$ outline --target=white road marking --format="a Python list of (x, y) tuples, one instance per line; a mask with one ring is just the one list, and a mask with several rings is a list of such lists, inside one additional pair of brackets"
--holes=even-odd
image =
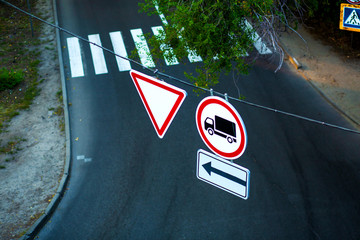
[[(71, 74), (72, 78), (80, 77), (84, 77), (84, 69), (79, 39), (75, 37), (67, 38), (67, 42)], [(150, 54), (149, 48), (141, 28), (130, 30), (132, 36), (140, 58), (141, 63), (147, 67), (155, 67), (155, 64)], [(97, 74), (104, 74), (108, 72), (103, 50), (97, 46), (90, 44), (91, 51), (95, 72)], [(118, 56), (128, 57), (126, 48), (121, 31), (109, 32), (114, 51)], [(169, 46), (162, 44), (159, 48), (165, 53), (164, 56), (167, 66), (179, 64), (179, 62), (175, 55), (173, 55), (173, 49)], [(257, 51), (261, 54), (273, 54), (272, 50), (268, 48), (257, 33), (255, 32), (253, 36), (254, 40), (255, 40), (254, 45)], [(116, 56), (115, 57), (120, 72), (121, 71), (127, 71), (131, 70), (131, 65), (129, 61)], [(187, 49), (188, 53), (188, 58), (191, 63), (203, 61), (201, 57), (191, 50)], [(102, 47), (99, 34), (88, 35), (88, 40)], [(155, 36), (160, 36), (160, 32), (165, 30), (162, 26), (156, 26), (151, 28)], [(253, 28), (249, 22), (245, 20), (246, 28), (253, 31)], [(167, 24), (165, 17), (159, 12), (160, 17), (164, 25)], [(246, 51), (243, 56), (247, 56), (249, 55)], [(182, 38), (181, 33), (178, 38)], [(168, 56), (173, 56), (172, 59)]]
[(84, 161), (86, 163), (87, 162), (91, 162), (92, 160), (92, 158), (87, 158), (83, 155), (78, 155), (77, 158), (77, 160), (82, 161)]
[[(201, 62), (202, 60), (202, 58), (198, 55), (196, 55), (195, 51), (191, 50), (190, 51), (187, 47), (186, 51), (187, 50), (189, 54), (188, 53), (188, 58), (191, 63), (197, 62)], [(169, 24), (168, 23), (164, 16), (160, 11), (157, 3), (155, 3), (155, 7), (157, 11), (162, 22), (165, 26)], [(179, 38), (181, 39), (182, 37), (180, 33), (179, 34)]]
[(80, 48), (79, 39), (75, 37), (70, 37), (72, 38), (67, 38), (67, 44), (69, 56), (69, 60), (70, 64), (71, 75), (74, 79), (76, 77), (80, 77), (84, 76), (84, 72), (83, 67), (81, 53)]
[[(116, 54), (127, 58), (128, 57), (127, 53), (123, 39), (122, 35), (120, 31), (115, 31), (117, 32), (111, 32), (109, 33), (113, 47), (114, 51)], [(117, 66), (118, 64), (119, 71), (127, 71), (131, 70), (131, 66), (130, 62), (117, 56), (116, 55)]]
[[(201, 62), (202, 60), (201, 56), (197, 55), (196, 55), (195, 51), (191, 50), (187, 47), (186, 48), (186, 49), (188, 53), (188, 58), (191, 63), (197, 62)], [(182, 36), (180, 32), (178, 38), (181, 39), (182, 39)]]
[(154, 64), (153, 60), (150, 55), (150, 51), (145, 38), (143, 34), (142, 29), (138, 28), (139, 29), (134, 29), (130, 30), (131, 33), (140, 58), (141, 63), (147, 67), (155, 67), (155, 62)]
[[(260, 37), (255, 31), (254, 34), (253, 39), (255, 40), (254, 45), (256, 49), (257, 49), (260, 54), (272, 54), (272, 52), (265, 44)], [(253, 30), (253, 28), (250, 23), (246, 20), (245, 21), (246, 27), (251, 30)]]
[(188, 53), (189, 51), (188, 58), (191, 63), (197, 62), (201, 62), (202, 60), (201, 56), (197, 55), (195, 52), (195, 51), (188, 49), (187, 48)]
[[(171, 47), (164, 44), (161, 44), (160, 47), (161, 51), (162, 51), (165, 53), (164, 56), (165, 61), (167, 65), (174, 65), (179, 64), (178, 60), (177, 59), (174, 55), (173, 50)], [(155, 36), (159, 38), (161, 37), (161, 32), (164, 31), (163, 27), (161, 26), (156, 26), (151, 28)], [(171, 56), (173, 57), (170, 57)]]
[(155, 4), (155, 7), (157, 11), (159, 14), (159, 16), (161, 20), (164, 25), (168, 25), (168, 23), (164, 15), (159, 11), (159, 7), (158, 4)]
[(96, 46), (95, 45), (90, 43), (90, 48), (92, 56), (94, 68), (95, 70), (95, 74), (103, 74), (108, 73), (108, 72), (103, 51), (103, 49), (99, 47), (97, 47), (100, 46), (102, 46), (99, 34), (95, 34), (91, 35), (88, 35), (88, 38), (90, 42), (97, 44), (98, 46)]

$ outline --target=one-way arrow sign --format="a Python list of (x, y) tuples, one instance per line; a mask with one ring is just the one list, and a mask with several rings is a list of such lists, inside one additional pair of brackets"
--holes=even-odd
[(216, 174), (232, 181), (239, 184), (244, 185), (242, 186), (246, 187), (246, 181), (243, 180), (227, 173), (220, 170), (211, 166), (211, 162), (205, 163), (207, 164), (202, 165), (204, 169), (208, 172), (210, 176), (212, 172)]
[(218, 156), (207, 152), (199, 148), (197, 155), (197, 177), (201, 180), (235, 195), (243, 199), (247, 199), (249, 194), (250, 176), (250, 171), (243, 167), (221, 158)]

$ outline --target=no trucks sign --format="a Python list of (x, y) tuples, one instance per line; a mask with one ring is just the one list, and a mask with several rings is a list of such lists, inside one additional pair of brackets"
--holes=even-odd
[(360, 4), (360, 0), (346, 0), (351, 4)]

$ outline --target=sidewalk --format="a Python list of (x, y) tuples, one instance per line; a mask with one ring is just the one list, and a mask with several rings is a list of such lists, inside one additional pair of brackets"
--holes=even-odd
[[(356, 128), (360, 129), (360, 61), (350, 59), (333, 51), (331, 46), (327, 46), (319, 40), (317, 40), (308, 32), (304, 28), (300, 26), (298, 32), (306, 42), (306, 43), (295, 33), (282, 33), (280, 39), (287, 53), (298, 62), (301, 66), (297, 71), (326, 97), (329, 102), (337, 107), (350, 121)], [(294, 63), (293, 59), (289, 59), (293, 64), (295, 69), (297, 64)]]

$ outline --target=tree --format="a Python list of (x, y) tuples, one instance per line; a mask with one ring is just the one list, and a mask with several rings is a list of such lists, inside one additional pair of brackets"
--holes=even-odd
[[(203, 59), (203, 65), (196, 69), (197, 75), (186, 74), (196, 85), (207, 88), (218, 83), (219, 75), (221, 71), (229, 72), (234, 69), (242, 74), (247, 74), (249, 67), (249, 63), (245, 61), (244, 54), (252, 49), (254, 29), (260, 32), (262, 38), (267, 38), (272, 47), (276, 51), (282, 51), (278, 44), (275, 26), (275, 24), (282, 23), (289, 25), (288, 16), (295, 8), (301, 15), (301, 9), (295, 0), (293, 6), (286, 5), (286, 0), (220, 0), (144, 0), (145, 2), (139, 4), (142, 10), (150, 14), (163, 14), (168, 22), (164, 27), (164, 31), (160, 31), (159, 36), (153, 36), (149, 41), (152, 48), (151, 54), (159, 58), (165, 55), (169, 58), (175, 56), (179, 59), (185, 59), (190, 52), (197, 54)], [(251, 29), (246, 26), (246, 21), (250, 21), (256, 28)]]

